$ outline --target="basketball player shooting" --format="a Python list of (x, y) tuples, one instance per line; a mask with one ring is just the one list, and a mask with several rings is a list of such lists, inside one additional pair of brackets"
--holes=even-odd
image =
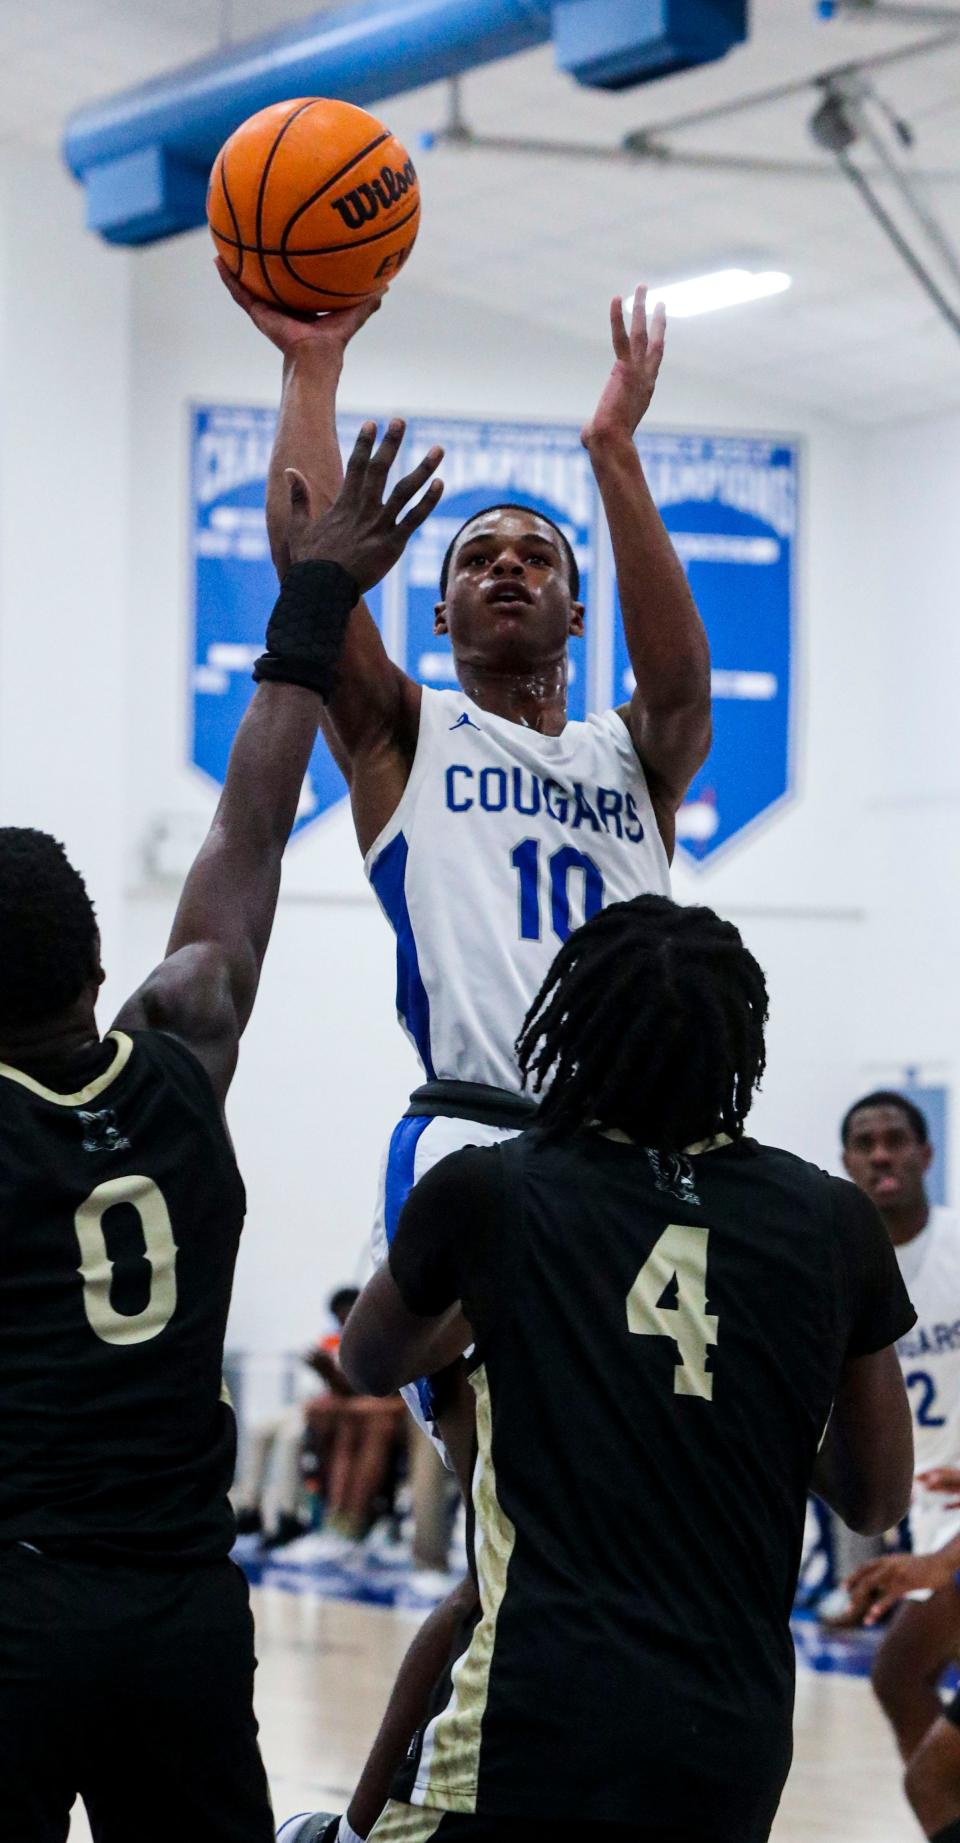
[[(435, 631), (450, 638), (460, 689), (437, 691), (421, 687), (390, 660), (367, 609), (355, 608), (344, 641), (339, 684), (324, 713), (323, 730), (346, 778), (366, 871), (397, 938), (398, 1010), (428, 1078), (393, 1135), (384, 1167), (374, 1251), (382, 1259), (411, 1186), (442, 1156), (465, 1143), (493, 1143), (531, 1118), (534, 1105), (521, 1092), (513, 1044), (558, 943), (606, 904), (646, 891), (667, 892), (678, 806), (710, 743), (710, 673), (707, 640), (682, 569), (645, 481), (633, 436), (652, 399), (663, 355), (665, 316), (657, 306), (649, 328), (640, 287), (628, 334), (619, 297), (611, 306), (614, 368), (583, 434), (609, 524), (635, 689), (629, 704), (577, 723), (567, 719), (567, 644), (584, 629), (577, 565), (567, 539), (548, 518), (519, 506), (495, 506), (470, 518), (454, 537), (442, 567)], [(336, 491), (342, 474), (334, 411), (343, 353), (342, 313), (305, 322), (254, 300), (220, 264), (227, 289), (284, 355), (281, 415), (268, 479), (267, 518), (274, 558), (282, 579), (293, 542), (317, 555), (309, 524)], [(429, 1383), (407, 1393), (416, 1418), (435, 1435), (439, 1410)]]
[[(651, 402), (663, 356), (666, 315), (658, 306), (649, 324), (641, 286), (628, 332), (620, 297), (610, 306), (614, 366), (583, 434), (609, 527), (635, 691), (628, 704), (582, 722), (567, 721), (568, 639), (584, 630), (577, 563), (566, 537), (549, 519), (520, 505), (496, 505), (472, 517), (452, 538), (441, 572), (435, 628), (451, 642), (459, 691), (423, 688), (391, 661), (366, 607), (354, 609), (344, 640), (339, 684), (324, 713), (323, 732), (348, 784), (364, 867), (396, 936), (398, 1012), (427, 1076), (392, 1135), (382, 1169), (372, 1251), (382, 1262), (411, 1189), (440, 1158), (466, 1144), (494, 1145), (520, 1131), (536, 1110), (522, 1089), (513, 1045), (558, 944), (605, 905), (646, 892), (668, 893), (677, 810), (710, 745), (710, 649), (685, 576), (648, 488), (633, 437)], [(280, 418), (267, 483), (267, 521), (274, 561), (282, 581), (292, 553), (322, 555), (310, 538), (311, 524), (337, 491), (343, 470), (336, 427), (336, 400), (346, 343), (376, 306), (304, 320), (256, 300), (217, 262), (227, 291), (284, 356)], [(341, 1829), (341, 1843), (366, 1835), (382, 1808), (395, 1762), (403, 1756), (453, 1632), (475, 1595), (468, 1580), (425, 1624), (404, 1663), (379, 1734)], [(461, 1366), (403, 1389), (414, 1417), (447, 1452), (468, 1493), (475, 1436), (472, 1398)]]
[(224, 1334), (246, 1200), (222, 1113), (273, 924), (283, 855), (352, 600), (390, 567), (440, 496), (435, 483), (410, 507), (440, 462), (435, 449), (382, 504), (382, 483), (403, 431), (388, 435), (373, 461), (368, 427), (339, 498), (313, 530), (326, 559), (289, 570), (254, 675), (261, 681), (233, 744), (223, 796), (178, 905), (166, 958), (122, 1008), (113, 1030), (101, 1042), (94, 1007), (103, 977), (95, 913), (83, 882), (54, 838), (23, 827), (0, 828), (0, 1425), (0, 1843), (60, 1843), (77, 1793), (84, 1797), (96, 1843), (169, 1843), (173, 1838), (272, 1843), (273, 1823), (252, 1705), (254, 1641), (244, 1578), (227, 1558), (236, 1532), (228, 1500), (236, 1443), (233, 1413), (221, 1382)]

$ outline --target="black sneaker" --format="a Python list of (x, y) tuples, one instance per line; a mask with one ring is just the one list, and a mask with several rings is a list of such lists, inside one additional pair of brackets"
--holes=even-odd
[(264, 1549), (270, 1551), (284, 1547), (308, 1533), (310, 1527), (308, 1523), (293, 1515), (284, 1512), (280, 1514), (276, 1527), (264, 1537), (262, 1545)]
[(259, 1509), (253, 1508), (247, 1508), (237, 1511), (235, 1520), (237, 1535), (242, 1536), (260, 1534), (262, 1530), (262, 1518)]
[(301, 1814), (287, 1820), (277, 1832), (277, 1843), (335, 1843), (340, 1823), (340, 1815), (323, 1812)]

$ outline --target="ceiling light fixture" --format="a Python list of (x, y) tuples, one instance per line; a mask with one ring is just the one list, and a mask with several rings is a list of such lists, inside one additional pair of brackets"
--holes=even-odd
[[(657, 301), (663, 301), (669, 318), (686, 318), (766, 298), (783, 292), (791, 286), (792, 276), (782, 271), (754, 271), (742, 268), (729, 268), (647, 289), (648, 312)], [(625, 305), (628, 312), (632, 312), (632, 297)]]

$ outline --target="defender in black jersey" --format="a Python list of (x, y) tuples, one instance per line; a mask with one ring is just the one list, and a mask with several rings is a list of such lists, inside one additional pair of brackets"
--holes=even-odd
[[(246, 1201), (222, 1111), (273, 923), (282, 857), (352, 605), (391, 565), (438, 498), (435, 487), (404, 517), (398, 516), (440, 462), (433, 452), (382, 504), (385, 475), (403, 436), (398, 424), (371, 461), (374, 430), (366, 425), (339, 500), (314, 522), (301, 501), (293, 522), (295, 560), (271, 619), (257, 689), (234, 743), (224, 792), (207, 839), (185, 883), (166, 958), (127, 1003), (104, 1042), (99, 1040), (94, 1008), (102, 976), (95, 915), (82, 880), (52, 837), (22, 828), (0, 828), (0, 1843), (64, 1843), (76, 1794), (83, 1795), (96, 1843), (273, 1843), (273, 1822), (253, 1710), (253, 1633), (244, 1578), (228, 1559), (235, 1529), (227, 1496), (235, 1458), (234, 1416), (221, 1377), (224, 1333)], [(330, 339), (344, 341), (366, 313), (330, 315)]]
[(388, 1390), (467, 1351), (478, 1421), (473, 1486), (475, 1568), (481, 1606), (372, 1834), (377, 1843), (593, 1834), (700, 1843), (760, 1843), (768, 1834), (790, 1762), (794, 1663), (789, 1624), (810, 1480), (856, 1528), (879, 1531), (899, 1519), (910, 1497), (911, 1423), (893, 1345), (914, 1320), (886, 1234), (870, 1203), (852, 1186), (742, 1134), (764, 1060), (765, 982), (734, 928), (707, 911), (647, 896), (606, 910), (563, 947), (518, 1044), (524, 1074), (546, 1092), (538, 1124), (504, 1147), (460, 1151), (428, 1173), (408, 1199), (388, 1264), (367, 1287), (345, 1331), (341, 1360), (357, 1387)]

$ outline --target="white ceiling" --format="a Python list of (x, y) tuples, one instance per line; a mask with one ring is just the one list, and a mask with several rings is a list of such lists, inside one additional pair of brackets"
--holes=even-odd
[[(816, 169), (800, 176), (442, 147), (418, 154), (418, 135), (444, 121), (449, 97), (442, 85), (377, 106), (415, 152), (424, 192), (424, 225), (411, 269), (420, 284), (449, 295), (504, 307), (537, 323), (580, 334), (603, 324), (608, 295), (638, 278), (665, 279), (749, 256), (791, 272), (795, 285), (787, 294), (757, 305), (674, 325), (670, 338), (676, 358), (687, 368), (861, 422), (897, 418), (960, 404), (960, 339), (946, 326), (827, 156), (817, 153), (805, 126), (816, 102), (809, 91), (669, 136), (673, 147), (701, 155), (797, 160)], [(465, 78), (461, 95), (467, 121), (478, 133), (616, 148), (624, 133), (931, 36), (930, 29), (863, 19), (822, 24), (811, 0), (754, 0), (751, 42), (719, 65), (614, 96), (582, 89), (556, 71), (549, 48), (490, 66)], [(0, 137), (54, 150), (71, 108), (213, 50), (226, 32), (237, 39), (323, 8), (296, 0), (41, 0), (0, 0)], [(960, 38), (957, 43), (877, 73), (876, 86), (917, 131), (912, 164), (935, 175), (926, 195), (960, 247)]]

